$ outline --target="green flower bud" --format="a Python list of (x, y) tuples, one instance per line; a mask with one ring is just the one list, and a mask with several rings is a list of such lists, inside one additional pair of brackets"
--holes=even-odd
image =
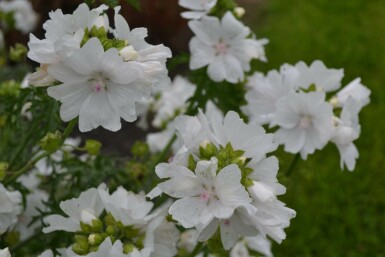
[(4, 82), (0, 84), (0, 96), (12, 96), (16, 97), (19, 95), (20, 91), (20, 84), (18, 83), (14, 80), (7, 80), (9, 81), (4, 81)]
[(135, 142), (131, 149), (132, 154), (136, 157), (143, 157), (148, 154), (149, 150), (149, 147), (147, 143), (139, 141), (138, 141), (136, 142)]
[(203, 141), (205, 142), (202, 142), (199, 149), (200, 153), (200, 155), (202, 158), (209, 159), (214, 156), (215, 156), (218, 150), (215, 145), (207, 141)]
[(97, 246), (101, 244), (104, 240), (105, 238), (100, 234), (90, 234), (88, 237), (88, 241), (89, 245), (93, 246)]
[(84, 255), (88, 253), (90, 247), (88, 241), (88, 237), (83, 235), (75, 235), (75, 242), (72, 247), (72, 250), (76, 253), (80, 255)]
[(6, 176), (6, 172), (9, 166), (10, 165), (6, 162), (0, 162), (0, 181), (3, 181)]
[(23, 44), (18, 43), (17, 42), (15, 46), (10, 48), (9, 57), (11, 61), (20, 62), (25, 59), (25, 58), (27, 54), (28, 50)]
[(88, 154), (93, 155), (98, 155), (102, 146), (102, 145), (99, 141), (91, 139), (87, 139), (85, 145), (85, 149), (87, 150)]
[(39, 144), (41, 147), (43, 149), (49, 152), (54, 152), (58, 150), (61, 147), (62, 143), (62, 134), (58, 131), (54, 132), (56, 133), (48, 132), (44, 138), (40, 140)]
[(108, 226), (112, 226), (115, 225), (116, 221), (112, 215), (110, 214), (112, 213), (108, 213), (105, 217), (104, 219), (104, 223)]
[(91, 223), (92, 223), (92, 230), (96, 232), (98, 232), (102, 230), (103, 228), (103, 223), (102, 221), (98, 219), (93, 219)]
[(107, 225), (106, 232), (109, 236), (111, 236), (115, 235), (116, 231), (114, 227), (110, 225), (108, 227)]
[(131, 244), (124, 244), (123, 249), (123, 253), (126, 254), (131, 253), (135, 248), (135, 246)]

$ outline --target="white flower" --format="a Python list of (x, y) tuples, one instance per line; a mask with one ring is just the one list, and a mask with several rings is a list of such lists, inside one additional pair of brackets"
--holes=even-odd
[(358, 151), (356, 147), (353, 143), (354, 140), (358, 139), (360, 132), (360, 125), (358, 119), (358, 114), (362, 105), (351, 97), (349, 97), (345, 103), (342, 111), (340, 119), (336, 119), (336, 128), (333, 136), (331, 140), (337, 147), (341, 156), (340, 165), (342, 170), (345, 164), (349, 171), (353, 171), (355, 167), (356, 161), (359, 155)]
[(48, 65), (44, 64), (42, 64), (40, 68), (35, 72), (31, 74), (27, 77), (28, 85), (30, 85), (38, 87), (45, 87), (51, 85), (56, 81), (53, 77), (48, 74)]
[(184, 113), (187, 107), (186, 101), (194, 94), (196, 87), (195, 85), (191, 83), (186, 79), (180, 76), (176, 76), (172, 84), (170, 89), (164, 90), (160, 93), (160, 98), (154, 104), (153, 108), (156, 113), (152, 124), (154, 127), (161, 128), (163, 124), (169, 121), (174, 118), (177, 113)]
[(45, 250), (45, 251), (41, 253), (38, 257), (54, 257), (54, 255), (52, 251), (53, 250)]
[(322, 149), (330, 139), (334, 131), (332, 106), (325, 102), (325, 93), (321, 92), (311, 92), (306, 94), (301, 92), (299, 93), (292, 93), (287, 96), (280, 99), (276, 104), (276, 113), (272, 123), (274, 125), (278, 125), (279, 129), (275, 133), (277, 141), (285, 146), (285, 151), (292, 153), (300, 153), (302, 158), (306, 159), (308, 154), (312, 154), (317, 149)]
[(6, 249), (0, 249), (0, 257), (11, 257), (11, 255), (8, 248), (4, 248)]
[(97, 38), (92, 38), (80, 49), (75, 51), (70, 57), (64, 58), (62, 63), (58, 64), (52, 64), (48, 69), (49, 74), (64, 84), (48, 88), (48, 94), (52, 97), (62, 102), (60, 113), (61, 118), (65, 121), (69, 121), (79, 116), (79, 129), (83, 132), (89, 131), (100, 126), (112, 131), (118, 131), (121, 127), (120, 117), (129, 122), (136, 120), (135, 103), (145, 96), (149, 94), (148, 90), (143, 83), (143, 72), (141, 67), (135, 63), (131, 62), (125, 62), (119, 57), (117, 49), (112, 48), (105, 52), (100, 42)]
[(273, 257), (273, 255), (271, 251), (271, 242), (267, 238), (260, 235), (256, 235), (258, 236), (250, 237), (246, 237), (235, 245), (231, 250), (230, 255), (230, 257), (247, 257), (254, 256), (250, 254), (248, 249), (250, 249), (261, 254), (265, 257)]
[(22, 211), (22, 196), (20, 192), (16, 191), (8, 191), (0, 182), (0, 235), (7, 231), (7, 229), (13, 226), (17, 223), (17, 217)]
[(53, 231), (60, 230), (71, 232), (81, 231), (80, 223), (88, 224), (92, 224), (92, 220), (97, 219), (104, 209), (103, 203), (98, 192), (105, 186), (101, 185), (98, 189), (92, 188), (85, 191), (81, 193), (79, 197), (64, 201), (60, 202), (60, 207), (63, 211), (69, 217), (64, 217), (60, 215), (51, 215), (44, 218), (44, 222), (49, 225), (43, 229), (43, 233), (48, 233)]
[(342, 79), (344, 75), (343, 69), (330, 69), (326, 68), (326, 67), (322, 61), (316, 60), (309, 67), (303, 62), (298, 62), (295, 66), (298, 70), (300, 75), (297, 82), (299, 87), (304, 89), (308, 89), (311, 85), (315, 85), (317, 91), (323, 91), (327, 92), (334, 91), (340, 88)]
[(108, 236), (100, 245), (97, 250), (97, 251), (89, 253), (87, 256), (90, 257), (120, 257), (137, 256), (134, 254), (138, 254), (136, 249), (134, 249), (134, 253), (124, 254), (123, 251), (123, 244), (120, 240), (116, 240), (113, 244)]
[(351, 97), (359, 104), (360, 108), (361, 108), (367, 105), (370, 101), (370, 96), (371, 92), (368, 88), (361, 84), (361, 78), (357, 78), (351, 82), (337, 93), (336, 95), (339, 102), (338, 106), (344, 106), (347, 101), (349, 97)]
[(208, 65), (208, 75), (213, 81), (218, 82), (225, 80), (231, 83), (237, 83), (244, 80), (244, 72), (250, 70), (250, 60), (255, 59), (265, 60), (263, 46), (268, 41), (264, 40), (256, 40), (251, 38), (247, 38), (250, 34), (250, 29), (236, 19), (231, 12), (227, 12), (220, 22), (219, 18), (203, 16), (201, 20), (190, 21), (189, 26), (196, 36), (192, 38), (189, 45), (191, 53), (190, 65), (190, 69), (195, 70)]
[(177, 241), (179, 240), (180, 234), (174, 223), (168, 222), (166, 221), (165, 217), (159, 216), (153, 220), (149, 223), (146, 229), (146, 234), (144, 242), (144, 249), (139, 250), (144, 257), (149, 250), (151, 250), (150, 257), (173, 257), (177, 255)]
[(107, 9), (107, 6), (103, 5), (96, 9), (90, 10), (87, 4), (82, 3), (72, 14), (63, 14), (60, 9), (50, 13), (50, 19), (43, 24), (43, 28), (46, 30), (45, 39), (41, 40), (37, 39), (34, 35), (30, 34), (30, 40), (28, 44), (29, 49), (28, 56), (31, 59), (41, 64), (51, 64), (60, 62), (64, 56), (71, 55), (73, 51), (80, 48), (80, 45), (84, 35), (85, 29), (90, 29), (94, 26), (100, 25), (100, 18), (102, 18), (106, 31), (109, 27), (107, 16), (99, 16)]
[(275, 70), (271, 71), (265, 76), (258, 72), (254, 73), (250, 78), (249, 76), (247, 85), (249, 89), (245, 96), (248, 104), (241, 108), (250, 119), (250, 121), (261, 125), (270, 123), (274, 116), (276, 111), (275, 106), (276, 102), (281, 98), (296, 90), (298, 87), (295, 82), (299, 75), (299, 73), (297, 69), (289, 65), (283, 65), (279, 72)]
[(217, 173), (218, 165), (215, 157), (210, 161), (199, 161), (194, 172), (182, 166), (171, 164), (161, 163), (156, 168), (156, 173), (161, 179), (168, 178), (171, 179), (161, 183), (158, 186), (162, 191), (172, 197), (179, 198), (170, 208), (169, 213), (186, 228), (191, 228), (201, 223), (206, 225), (214, 218), (227, 218), (232, 215), (236, 207), (249, 204), (251, 199), (240, 182), (241, 178), (241, 174), (237, 165), (230, 165), (224, 168)]
[(13, 18), (15, 22), (15, 27), (19, 30), (25, 34), (27, 34), (32, 31), (35, 27), (38, 21), (38, 17), (35, 11), (33, 10), (32, 5), (29, 1), (25, 0), (13, 0), (9, 1), (0, 1), (0, 11), (6, 13), (13, 13)]
[(24, 211), (18, 216), (18, 222), (16, 226), (16, 230), (20, 232), (20, 240), (24, 240), (28, 238), (34, 234), (36, 229), (41, 229), (43, 223), (39, 220), (37, 220), (32, 223), (34, 217), (39, 216), (40, 214), (39, 210), (43, 211), (47, 211), (47, 207), (45, 206), (44, 202), (48, 201), (48, 194), (42, 190), (34, 189), (31, 193), (27, 195), (26, 200), (26, 207)]
[(192, 10), (193, 11), (188, 11), (181, 13), (181, 17), (188, 19), (199, 19), (206, 14), (216, 5), (217, 1), (218, 0), (179, 0), (178, 4), (184, 8)]
[(178, 243), (179, 248), (182, 248), (188, 251), (188, 252), (192, 252), (198, 242), (198, 238), (199, 234), (197, 230), (195, 229), (189, 229), (181, 233), (179, 244)]
[(110, 195), (107, 191), (103, 189), (99, 190), (99, 193), (105, 207), (106, 211), (111, 213), (114, 218), (118, 221), (120, 221), (126, 226), (142, 224), (146, 224), (147, 220), (147, 216), (152, 208), (153, 207), (153, 203), (146, 200), (145, 196), (141, 194), (137, 195), (124, 189), (123, 187), (119, 187), (115, 192)]
[(168, 58), (173, 57), (170, 49), (162, 44), (158, 45), (153, 45), (149, 44), (144, 40), (147, 36), (147, 29), (143, 28), (136, 28), (131, 31), (126, 21), (119, 13), (120, 7), (116, 7), (114, 19), (115, 23), (115, 30), (113, 31), (116, 38), (124, 40), (128, 43), (128, 46), (120, 51), (123, 59), (130, 62), (134, 62), (140, 65), (144, 70), (147, 82), (151, 84), (154, 91), (163, 88), (167, 88), (171, 82), (168, 76), (168, 71), (166, 67), (166, 62)]

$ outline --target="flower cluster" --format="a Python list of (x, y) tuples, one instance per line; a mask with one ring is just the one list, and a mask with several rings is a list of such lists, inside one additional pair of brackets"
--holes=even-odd
[[(259, 124), (267, 124), (271, 127), (279, 126), (275, 133), (276, 141), (285, 146), (285, 151), (292, 153), (300, 153), (304, 160), (317, 149), (322, 149), (329, 141), (336, 144), (341, 156), (341, 169), (345, 164), (350, 172), (354, 169), (358, 153), (353, 141), (359, 137), (360, 129), (358, 114), (363, 107), (369, 103), (370, 90), (361, 84), (359, 78), (353, 81), (336, 93), (334, 92), (340, 88), (344, 70), (329, 69), (320, 61), (314, 61), (309, 67), (301, 61), (295, 65), (284, 64), (279, 71), (274, 70), (269, 72), (266, 76), (260, 73), (256, 73), (249, 78), (248, 84), (249, 90), (246, 97), (248, 103), (243, 109), (252, 122)], [(332, 96), (327, 99), (328, 94)]]
[(92, 188), (81, 193), (79, 197), (61, 202), (60, 207), (67, 216), (67, 218), (56, 214), (45, 217), (44, 221), (48, 226), (43, 229), (43, 232), (48, 233), (60, 230), (74, 232), (74, 242), (70, 248), (60, 250), (68, 257), (75, 256), (109, 256), (113, 257), (118, 256), (159, 256), (170, 257), (176, 255), (176, 243), (179, 237), (179, 233), (174, 224), (167, 221), (164, 209), (167, 205), (150, 212), (153, 207), (153, 203), (146, 201), (145, 196), (141, 194), (135, 194), (120, 187), (114, 192), (110, 194), (103, 183), (97, 188)]
[(50, 13), (50, 19), (42, 26), (46, 30), (45, 39), (40, 40), (31, 34), (28, 57), (41, 64), (41, 69), (31, 77), (30, 82), (38, 86), (50, 85), (55, 81), (59, 81), (59, 85), (48, 88), (48, 94), (62, 103), (60, 111), (60, 115), (63, 121), (69, 121), (79, 116), (79, 128), (81, 132), (89, 131), (100, 126), (115, 132), (121, 128), (120, 118), (131, 122), (137, 119), (135, 104), (150, 95), (154, 88), (165, 87), (170, 83), (165, 66), (167, 58), (171, 57), (171, 51), (162, 45), (151, 45), (146, 42), (147, 30), (144, 28), (130, 29), (123, 17), (119, 13), (119, 8), (115, 9), (114, 23), (116, 28), (110, 28), (108, 18), (105, 12), (108, 8), (103, 5), (96, 9), (90, 10), (86, 4), (81, 4), (73, 14), (63, 14), (61, 10)]
[(171, 162), (159, 164), (156, 168), (157, 175), (162, 179), (168, 179), (157, 186), (148, 196), (153, 197), (163, 193), (177, 199), (170, 208), (169, 212), (173, 218), (185, 228), (195, 228), (200, 232), (199, 241), (206, 241), (213, 237), (219, 229), (224, 249), (228, 250), (232, 248), (239, 238), (260, 235), (264, 237), (267, 235), (279, 243), (286, 237), (283, 229), (291, 224), (289, 220), (295, 216), (295, 211), (288, 208), (276, 198), (285, 193), (285, 187), (278, 183), (276, 176), (278, 169), (278, 161), (275, 156), (266, 157), (266, 154), (275, 150), (277, 146), (274, 142), (272, 134), (267, 134), (261, 126), (257, 125), (245, 124), (236, 112), (230, 112), (224, 117), (218, 112), (212, 112), (206, 117), (201, 111), (196, 117), (182, 116), (176, 118), (175, 122), (178, 138), (183, 145)]

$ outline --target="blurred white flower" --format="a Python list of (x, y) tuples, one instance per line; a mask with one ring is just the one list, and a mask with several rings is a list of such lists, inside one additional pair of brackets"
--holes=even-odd
[(22, 212), (22, 196), (20, 192), (18, 191), (8, 191), (0, 182), (0, 235), (7, 231), (8, 229), (12, 227), (17, 223), (17, 219), (18, 215)]
[(332, 137), (334, 131), (332, 106), (329, 103), (325, 102), (325, 93), (321, 92), (317, 92), (301, 93), (292, 93), (285, 97), (280, 98), (276, 104), (276, 112), (271, 125), (278, 125), (279, 129), (275, 133), (277, 141), (285, 146), (285, 151), (292, 153), (300, 153), (302, 158), (306, 159), (308, 154), (312, 154), (317, 149), (322, 149)]
[(15, 22), (15, 27), (19, 30), (25, 34), (27, 34), (35, 29), (36, 25), (38, 21), (38, 17), (37, 13), (33, 10), (32, 5), (29, 1), (25, 0), (12, 0), (8, 1), (0, 1), (0, 12), (9, 13), (13, 13), (13, 18)]
[(136, 120), (135, 103), (147, 95), (149, 95), (149, 90), (144, 84), (143, 70), (137, 63), (129, 62), (125, 62), (119, 57), (117, 49), (112, 48), (105, 52), (100, 42), (97, 38), (92, 38), (80, 49), (75, 51), (74, 54), (63, 59), (62, 63), (52, 64), (48, 69), (49, 74), (63, 84), (48, 88), (48, 94), (52, 97), (62, 102), (60, 110), (60, 115), (63, 121), (69, 121), (79, 116), (79, 129), (83, 132), (89, 131), (100, 126), (112, 131), (118, 131), (121, 127), (120, 117), (129, 122)]
[(11, 257), (11, 255), (8, 248), (4, 248), (6, 249), (0, 249), (0, 257)]
[(273, 257), (273, 255), (271, 251), (271, 241), (265, 237), (264, 237), (260, 235), (256, 235), (258, 236), (250, 237), (246, 237), (240, 241), (232, 248), (230, 253), (230, 257), (249, 257), (253, 256), (249, 251), (249, 249), (256, 252), (261, 254), (265, 257)]
[(351, 97), (349, 97), (344, 104), (341, 114), (340, 118), (335, 120), (336, 124), (336, 128), (333, 136), (331, 140), (334, 144), (335, 143), (339, 151), (341, 158), (340, 164), (342, 170), (345, 164), (349, 171), (353, 171), (355, 167), (357, 159), (359, 155), (358, 151), (356, 147), (353, 143), (354, 140), (358, 139), (361, 130), (358, 118), (358, 114), (362, 105)]
[(361, 78), (357, 78), (351, 82), (346, 86), (339, 91), (336, 95), (337, 98), (339, 103), (338, 105), (343, 107), (347, 101), (349, 97), (352, 97), (357, 103), (360, 107), (360, 109), (370, 103), (370, 96), (371, 92), (368, 88), (361, 84)]
[(212, 8), (216, 5), (217, 1), (218, 0), (198, 0), (200, 1), (194, 0), (179, 0), (179, 5), (187, 9), (193, 10), (191, 11), (186, 11), (181, 13), (181, 17), (188, 19), (199, 19), (203, 16), (209, 13)]
[(192, 38), (189, 45), (191, 53), (190, 65), (190, 69), (195, 70), (204, 67), (208, 65), (208, 75), (213, 81), (218, 82), (225, 80), (231, 83), (237, 83), (244, 80), (244, 72), (250, 70), (250, 61), (253, 59), (265, 60), (263, 45), (267, 44), (267, 40), (257, 40), (253, 38), (247, 38), (250, 34), (250, 29), (246, 27), (239, 21), (235, 18), (231, 12), (227, 12), (223, 17), (221, 21), (218, 18), (205, 16), (200, 20), (194, 20), (189, 22), (189, 26), (196, 36)]

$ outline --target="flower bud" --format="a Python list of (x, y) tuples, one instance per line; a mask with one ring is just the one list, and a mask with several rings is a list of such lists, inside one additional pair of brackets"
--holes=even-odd
[(123, 251), (124, 254), (128, 254), (132, 252), (135, 248), (134, 245), (130, 244), (124, 244)]
[(131, 149), (132, 154), (136, 157), (143, 157), (148, 154), (149, 150), (149, 147), (147, 143), (139, 141), (138, 141), (136, 142), (135, 142)]
[(103, 236), (100, 234), (90, 234), (88, 237), (88, 241), (89, 245), (93, 246), (97, 246), (101, 244), (104, 240)]
[(23, 44), (18, 43), (17, 42), (15, 46), (10, 48), (9, 57), (11, 61), (20, 62), (26, 57), (28, 50)]
[(0, 84), (0, 96), (13, 96), (17, 97), (19, 95), (20, 91), (20, 84), (18, 83), (14, 80), (7, 80), (9, 81), (5, 81)]
[(49, 152), (54, 152), (58, 150), (61, 147), (62, 143), (62, 134), (58, 131), (54, 132), (56, 133), (49, 132), (40, 140), (39, 144), (41, 147), (43, 149)]
[(119, 53), (122, 57), (125, 62), (130, 61), (137, 60), (139, 55), (138, 54), (134, 49), (133, 47), (129, 45), (120, 50)]
[(80, 255), (84, 255), (88, 254), (89, 250), (89, 246), (90, 248), (88, 241), (88, 237), (81, 235), (75, 235), (75, 242), (72, 247), (72, 249), (75, 253)]
[(241, 18), (245, 15), (246, 12), (244, 8), (242, 7), (235, 7), (237, 8), (233, 8), (235, 9), (233, 10), (236, 17), (240, 19)]
[(100, 151), (102, 145), (99, 141), (91, 139), (87, 139), (85, 143), (85, 149), (87, 150), (88, 154), (93, 155), (98, 155)]

